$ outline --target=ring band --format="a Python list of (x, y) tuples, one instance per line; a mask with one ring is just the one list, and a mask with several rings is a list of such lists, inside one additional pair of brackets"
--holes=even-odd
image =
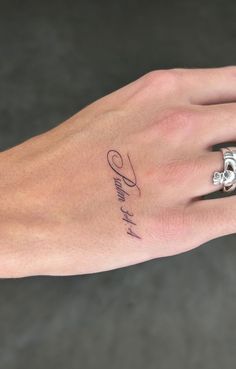
[(222, 184), (223, 186), (222, 190), (225, 192), (230, 192), (236, 189), (236, 147), (228, 147), (226, 148), (221, 148), (221, 151), (223, 155), (223, 160), (224, 164), (223, 168), (223, 172), (214, 172), (213, 177), (213, 184), (216, 185)]

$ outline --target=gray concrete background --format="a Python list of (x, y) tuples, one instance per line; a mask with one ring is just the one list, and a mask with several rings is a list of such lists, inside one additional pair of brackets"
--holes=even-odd
[[(0, 369), (58, 369), (125, 368), (170, 369), (233, 369), (236, 365), (236, 267), (235, 235), (215, 240), (193, 251), (177, 256), (149, 262), (125, 269), (89, 276), (61, 278), (34, 278), (0, 281)], [(203, 67), (236, 64), (236, 1), (183, 0), (175, 1), (96, 0), (0, 1), (0, 146), (2, 150), (56, 125), (90, 102), (153, 69), (173, 67)]]

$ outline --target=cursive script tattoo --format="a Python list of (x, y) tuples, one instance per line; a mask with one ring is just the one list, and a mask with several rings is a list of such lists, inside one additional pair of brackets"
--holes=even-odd
[(133, 195), (134, 190), (136, 189), (137, 194), (140, 198), (141, 194), (141, 191), (137, 183), (137, 179), (130, 157), (128, 153), (126, 154), (127, 158), (126, 163), (121, 155), (118, 151), (114, 150), (109, 150), (107, 154), (107, 160), (110, 167), (116, 175), (113, 178), (118, 200), (119, 202), (124, 203), (120, 206), (120, 210), (122, 217), (122, 219), (126, 227), (126, 232), (129, 236), (141, 239), (140, 235), (136, 232), (136, 228), (137, 224), (134, 220), (134, 214), (129, 209), (129, 205), (127, 201), (130, 196)]

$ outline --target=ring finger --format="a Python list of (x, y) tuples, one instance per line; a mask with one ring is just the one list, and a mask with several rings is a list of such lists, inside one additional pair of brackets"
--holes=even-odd
[(214, 152), (210, 152), (201, 156), (197, 158), (191, 163), (191, 167), (187, 181), (187, 183), (185, 183), (186, 189), (190, 194), (191, 198), (196, 198), (213, 192), (218, 191), (222, 188), (222, 185), (214, 185), (212, 180), (214, 171), (223, 172), (223, 157), (221, 151), (216, 151)]

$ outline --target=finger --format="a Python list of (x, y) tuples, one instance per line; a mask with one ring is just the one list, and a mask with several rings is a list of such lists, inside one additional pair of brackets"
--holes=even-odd
[(180, 201), (185, 200), (192, 200), (213, 192), (218, 191), (222, 188), (222, 185), (214, 185), (212, 180), (214, 171), (223, 171), (223, 161), (221, 152), (206, 152), (200, 156), (191, 158), (187, 157), (187, 158), (184, 157), (165, 162), (163, 167), (165, 175), (159, 176), (158, 180), (166, 189), (168, 186), (173, 194), (173, 188), (175, 189), (174, 193), (178, 192), (178, 198)]
[[(192, 229), (193, 237), (198, 238), (197, 241), (203, 243), (215, 238), (234, 233), (236, 233), (236, 196), (229, 196), (222, 198), (196, 201), (190, 205), (188, 214)], [(199, 237), (201, 238), (199, 241)]]
[(236, 101), (236, 66), (227, 66), (227, 67), (195, 69), (186, 69), (180, 72), (183, 82), (183, 88), (185, 89), (188, 101), (194, 104), (212, 104)]
[(196, 122), (199, 140), (199, 143), (202, 148), (207, 148), (220, 143), (234, 141), (236, 140), (236, 103), (223, 103), (225, 104), (220, 104), (204, 106), (199, 107), (195, 114), (197, 122)]
[(212, 180), (214, 171), (219, 171), (219, 172), (223, 171), (223, 160), (222, 153), (219, 151), (215, 152), (210, 152), (195, 159), (190, 166), (188, 173), (187, 179), (184, 185), (186, 192), (193, 198), (194, 198), (218, 191), (222, 188), (222, 185), (214, 185)]

